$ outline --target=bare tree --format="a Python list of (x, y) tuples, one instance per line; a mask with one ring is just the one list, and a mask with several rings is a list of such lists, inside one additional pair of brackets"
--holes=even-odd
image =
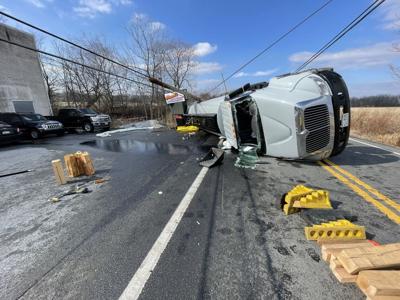
[[(113, 114), (116, 98), (121, 99), (126, 96), (129, 90), (129, 86), (125, 80), (112, 75), (113, 74), (126, 77), (128, 72), (125, 68), (118, 66), (103, 58), (70, 46), (62, 45), (58, 45), (57, 48), (59, 55), (82, 64), (93, 68), (88, 68), (84, 66), (67, 62), (62, 62), (63, 78), (62, 83), (65, 90), (66, 97), (76, 106), (95, 107)], [(101, 39), (96, 38), (94, 39), (89, 39), (79, 42), (88, 48), (106, 57), (116, 60), (121, 60), (116, 50)]]
[(166, 49), (165, 53), (164, 66), (166, 75), (166, 79), (171, 82), (174, 87), (181, 89), (184, 87), (190, 87), (190, 82), (193, 71), (195, 66), (194, 57), (194, 49), (190, 46), (179, 41), (171, 41), (165, 44)]
[[(130, 42), (128, 45), (128, 55), (131, 60), (131, 64), (142, 69), (145, 74), (150, 77), (157, 78), (162, 80), (163, 76), (165, 55), (165, 35), (163, 26), (150, 20), (146, 16), (136, 15), (131, 23), (128, 27), (128, 31), (130, 36)], [(152, 84), (150, 91), (149, 114), (150, 119), (155, 117), (154, 113), (157, 112), (157, 117), (161, 117), (161, 110), (163, 106), (160, 90), (156, 85)], [(140, 87), (139, 89), (143, 91)]]

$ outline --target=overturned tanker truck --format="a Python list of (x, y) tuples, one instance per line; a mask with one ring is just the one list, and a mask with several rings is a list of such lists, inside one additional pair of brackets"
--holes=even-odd
[(189, 105), (188, 113), (183, 115), (186, 124), (196, 125), (205, 131), (225, 137), (233, 148), (238, 149), (243, 145), (251, 144), (256, 146), (260, 154), (276, 157), (294, 159), (320, 160), (341, 153), (345, 148), (349, 139), (350, 123), (350, 103), (348, 91), (345, 83), (341, 76), (332, 69), (314, 69), (296, 73), (287, 74), (270, 79), (270, 83), (247, 84), (241, 88), (232, 92), (228, 95)]

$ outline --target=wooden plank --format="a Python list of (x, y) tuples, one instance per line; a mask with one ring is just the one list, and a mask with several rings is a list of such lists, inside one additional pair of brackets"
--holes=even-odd
[(368, 240), (352, 240), (351, 242), (343, 243), (339, 242), (335, 243), (325, 244), (321, 245), (321, 250), (332, 249), (336, 249), (340, 248), (345, 249), (351, 248), (363, 245), (371, 245), (372, 247), (372, 243)]
[(333, 270), (337, 268), (343, 268), (343, 267), (337, 258), (338, 257), (332, 257), (329, 263), (330, 269)]
[(326, 244), (321, 247), (321, 255), (323, 260), (329, 262), (331, 258), (331, 255), (337, 256), (340, 252), (341, 251), (345, 249), (349, 249), (359, 247), (373, 247), (374, 245), (367, 240), (361, 240), (359, 241), (354, 241), (354, 243), (350, 243), (330, 244)]
[(370, 297), (366, 297), (369, 298), (372, 300), (400, 300), (400, 296), (393, 296), (381, 295), (383, 296), (376, 295), (378, 296)]
[(396, 244), (391, 244), (373, 247), (362, 247), (342, 250), (338, 257), (339, 261), (340, 261), (347, 272), (354, 275), (363, 270), (384, 269), (400, 269), (400, 243), (394, 243)]
[(358, 276), (357, 280), (357, 284), (359, 288), (363, 291), (365, 295), (369, 297), (380, 296), (396, 296), (400, 297), (400, 271), (384, 271), (382, 270), (378, 271), (374, 271), (368, 270), (366, 271), (361, 271)]
[(53, 170), (56, 178), (57, 183), (60, 185), (66, 184), (67, 180), (66, 180), (64, 172), (62, 163), (60, 159), (56, 159), (58, 160), (53, 160), (52, 163)]
[(352, 283), (356, 282), (357, 276), (358, 275), (352, 275), (347, 272), (343, 267), (338, 267), (332, 270), (333, 275), (337, 278), (339, 282), (344, 283)]
[(362, 241), (362, 239), (360, 240), (354, 240), (339, 238), (331, 239), (321, 238), (317, 240), (317, 244), (321, 246), (328, 244), (346, 243), (353, 243), (357, 241)]

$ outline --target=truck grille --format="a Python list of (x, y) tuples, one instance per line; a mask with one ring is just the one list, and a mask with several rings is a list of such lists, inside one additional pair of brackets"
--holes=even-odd
[(109, 122), (109, 117), (100, 117), (99, 120), (101, 122)]
[(327, 146), (330, 140), (330, 129), (329, 114), (327, 105), (319, 105), (311, 107), (305, 109), (304, 114), (305, 130), (306, 128), (309, 132), (306, 138), (306, 152), (311, 153), (321, 149)]
[(59, 129), (62, 127), (58, 124), (46, 124), (45, 127), (47, 130)]

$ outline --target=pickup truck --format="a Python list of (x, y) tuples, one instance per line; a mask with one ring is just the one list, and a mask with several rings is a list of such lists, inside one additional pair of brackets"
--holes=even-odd
[(52, 120), (56, 120), (62, 123), (67, 130), (69, 131), (77, 129), (82, 129), (86, 132), (92, 132), (97, 129), (108, 131), (111, 125), (111, 119), (109, 115), (102, 114), (98, 114), (97, 112), (90, 108), (77, 109), (71, 108), (65, 109), (60, 109), (57, 116), (47, 117)]

